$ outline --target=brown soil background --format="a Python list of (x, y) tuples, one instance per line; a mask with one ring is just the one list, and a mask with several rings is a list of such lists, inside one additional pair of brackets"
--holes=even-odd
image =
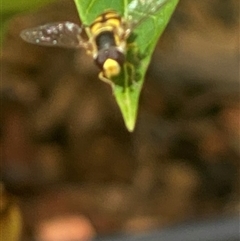
[(239, 140), (240, 136), (239, 81), (239, 0), (223, 0), (182, 0), (155, 50), (146, 78), (141, 97), (136, 130), (131, 134), (127, 132), (120, 113), (109, 87), (97, 79), (98, 70), (84, 50), (73, 50), (43, 47), (24, 43), (18, 35), (22, 29), (49, 22), (60, 21), (80, 22), (73, 2), (68, 0), (60, 1), (36, 12), (19, 15), (11, 20), (3, 48), (1, 60), (2, 81), (1, 88), (1, 137), (2, 159), (1, 171), (6, 186), (19, 200), (24, 223), (24, 238), (34, 235), (39, 224), (54, 217), (69, 214), (79, 214), (89, 218), (97, 233), (102, 234), (117, 232), (135, 232), (167, 226), (191, 219), (207, 218), (239, 212)]

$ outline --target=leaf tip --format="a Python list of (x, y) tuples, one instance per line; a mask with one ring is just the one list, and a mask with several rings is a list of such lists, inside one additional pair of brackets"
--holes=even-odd
[(128, 131), (132, 133), (134, 131), (136, 122), (125, 122), (126, 127)]

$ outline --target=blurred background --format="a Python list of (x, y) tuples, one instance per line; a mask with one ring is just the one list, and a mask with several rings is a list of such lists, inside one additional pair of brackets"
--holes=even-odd
[(56, 21), (70, 21), (81, 24), (73, 0), (59, 0), (36, 10), (15, 15), (8, 23), (1, 52), (1, 123), (0, 127), (1, 147), (1, 179), (4, 184), (2, 188), (4, 201), (0, 211), (2, 224), (7, 221), (7, 215), (11, 215), (17, 226), (21, 228), (20, 240), (32, 240), (36, 237), (40, 240), (59, 240), (57, 234), (65, 235), (63, 226), (68, 230), (68, 235), (78, 240), (88, 240), (96, 235), (106, 235), (117, 233), (133, 234), (167, 227), (191, 220), (207, 220), (212, 218), (239, 214), (239, 141), (240, 137), (239, 78), (239, 0), (233, 0), (181, 0), (166, 30), (159, 41), (153, 56), (142, 91), (137, 125), (134, 133), (128, 133), (125, 127), (119, 110), (109, 86), (98, 80), (98, 70), (90, 57), (86, 55), (85, 50), (73, 50), (58, 48), (51, 48), (28, 44), (20, 39), (19, 32), (25, 28)]

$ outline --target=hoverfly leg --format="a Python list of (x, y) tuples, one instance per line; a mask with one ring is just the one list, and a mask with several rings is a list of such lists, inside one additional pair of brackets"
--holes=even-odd
[(125, 40), (127, 40), (131, 33), (132, 32), (130, 27), (128, 26), (125, 30), (123, 38)]
[(136, 76), (136, 72), (134, 66), (134, 65), (129, 62), (126, 62), (125, 64), (126, 68), (130, 70), (130, 79), (133, 85), (136, 84), (137, 84)]
[(98, 76), (100, 80), (108, 84), (113, 88), (113, 82), (104, 75), (103, 71), (101, 71)]

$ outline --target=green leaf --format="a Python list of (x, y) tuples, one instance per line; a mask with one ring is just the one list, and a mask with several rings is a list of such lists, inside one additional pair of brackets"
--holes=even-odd
[(1, 0), (1, 6), (0, 13), (1, 17), (0, 26), (0, 44), (2, 41), (3, 37), (6, 30), (6, 26), (9, 19), (10, 19), (16, 14), (21, 12), (26, 11), (32, 10), (45, 5), (45, 4), (55, 1), (53, 0), (33, 0), (35, 1), (27, 0)]
[[(179, 0), (168, 0), (164, 5), (155, 12), (146, 17), (134, 30), (128, 40), (128, 46), (126, 62), (120, 75), (113, 79), (113, 93), (122, 113), (126, 126), (129, 131), (133, 131), (135, 126), (137, 114), (139, 98), (148, 66), (150, 62), (153, 51), (160, 36), (164, 30)], [(98, 15), (109, 9), (117, 11), (120, 14), (125, 17), (128, 11), (128, 4), (132, 2), (132, 0), (120, 0), (116, 1), (114, 0), (110, 1), (104, 0), (93, 0), (89, 1), (83, 0), (75, 0), (76, 5), (81, 19), (84, 24), (90, 25)], [(160, 0), (149, 0), (147, 4), (150, 2), (153, 3)], [(140, 13), (136, 11), (136, 14), (144, 14), (144, 12)]]
[(52, 0), (33, 0), (35, 1), (24, 0), (18, 1), (20, 0), (10, 0), (12, 1), (6, 0), (2, 0), (1, 11), (2, 12), (6, 13), (13, 12), (17, 12), (24, 11), (32, 9), (43, 6), (44, 5), (48, 3), (54, 1)]

